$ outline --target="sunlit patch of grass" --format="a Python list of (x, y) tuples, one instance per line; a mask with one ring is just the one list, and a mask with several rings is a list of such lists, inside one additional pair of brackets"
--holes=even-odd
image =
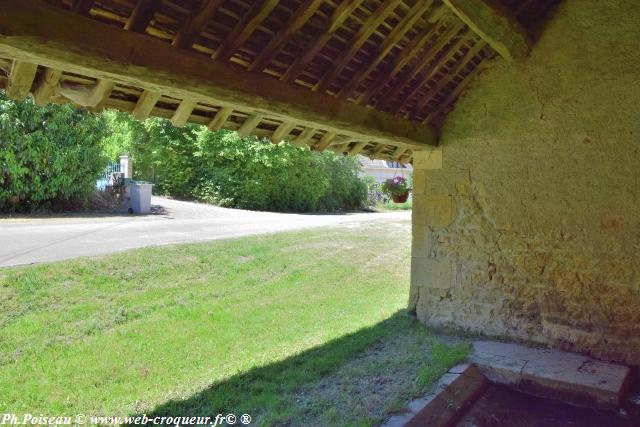
[[(285, 422), (304, 426), (303, 418), (331, 424), (334, 417), (349, 425), (368, 425), (394, 409), (465, 354), (463, 350), (446, 345), (401, 311), (406, 304), (409, 282), (409, 222), (347, 228), (329, 228), (193, 244), (141, 249), (95, 258), (0, 270), (0, 402), (0, 413), (25, 413), (122, 415), (141, 412), (180, 415), (243, 411), (257, 415), (256, 425)], [(398, 380), (379, 389), (389, 404), (369, 415), (362, 412), (353, 388), (336, 387), (339, 378), (368, 385), (389, 377), (389, 372), (396, 372)], [(320, 387), (323, 381), (330, 387), (325, 394)], [(336, 400), (344, 400), (346, 405), (336, 405)]]

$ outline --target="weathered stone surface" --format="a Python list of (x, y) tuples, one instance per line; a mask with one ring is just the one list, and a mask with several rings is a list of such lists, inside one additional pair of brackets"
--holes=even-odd
[[(483, 334), (505, 336), (544, 344), (609, 360), (640, 365), (640, 160), (640, 56), (639, 41), (640, 8), (622, 0), (564, 0), (550, 18), (528, 59), (514, 65), (497, 59), (493, 67), (481, 75), (459, 102), (443, 126), (441, 142), (443, 153), (442, 169), (427, 169), (414, 176), (414, 186), (422, 191), (414, 195), (413, 267), (411, 307), (422, 321), (437, 326), (452, 326)], [(440, 262), (452, 265), (450, 281), (441, 280)], [(451, 212), (441, 208), (450, 200)]]
[(619, 407), (632, 379), (632, 370), (625, 366), (602, 362), (582, 355), (546, 349), (537, 349), (519, 345), (488, 341), (475, 341), (471, 359), (488, 379), (495, 383), (510, 385), (525, 392), (559, 400), (569, 403), (590, 407), (594, 406), (609, 409), (614, 409)]
[(431, 150), (416, 151), (414, 154), (413, 165), (414, 169), (419, 170), (428, 170), (441, 169), (443, 164), (443, 156), (442, 149), (435, 149)]

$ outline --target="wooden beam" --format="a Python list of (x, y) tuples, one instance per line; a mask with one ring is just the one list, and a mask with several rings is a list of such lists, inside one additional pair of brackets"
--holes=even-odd
[(381, 74), (369, 88), (362, 93), (355, 101), (361, 105), (367, 105), (375, 95), (389, 83), (421, 50), (424, 46), (437, 32), (441, 25), (437, 24), (424, 30), (415, 36), (407, 46), (397, 55), (395, 60), (387, 72)]
[(303, 72), (309, 63), (334, 35), (353, 11), (359, 7), (363, 0), (342, 1), (335, 10), (326, 25), (324, 32), (319, 33), (305, 48), (301, 56), (297, 58), (294, 62), (281, 77), (282, 80), (289, 82), (295, 81), (298, 76)]
[(127, 30), (142, 33), (145, 31), (153, 17), (157, 8), (160, 4), (162, 0), (138, 0), (136, 5), (125, 25), (125, 30)]
[(307, 127), (309, 128), (305, 128), (303, 132), (293, 141), (292, 140), (293, 145), (297, 146), (298, 147), (303, 147), (309, 144), (309, 143), (313, 137), (317, 132), (317, 129)]
[(250, 8), (242, 17), (233, 29), (221, 43), (220, 47), (213, 55), (214, 59), (226, 60), (241, 46), (266, 18), (277, 5), (280, 0), (255, 0)]
[(177, 127), (183, 127), (188, 121), (197, 103), (190, 99), (185, 99), (180, 102), (178, 107), (175, 111), (171, 119), (172, 124)]
[(71, 7), (71, 10), (76, 13), (78, 13), (84, 15), (89, 15), (89, 13), (93, 5), (94, 1), (95, 0), (73, 0)]
[(39, 80), (35, 90), (34, 89), (33, 98), (37, 105), (42, 106), (46, 104), (55, 96), (59, 93), (59, 82), (62, 75), (62, 71), (49, 68), (46, 68)]
[(248, 136), (252, 134), (263, 119), (261, 115), (253, 115), (248, 117), (245, 121), (240, 127), (237, 132), (240, 137), (243, 138)]
[(133, 117), (138, 120), (142, 121), (149, 117), (150, 114), (155, 106), (161, 95), (160, 93), (147, 90), (144, 90), (132, 112)]
[(234, 109), (230, 107), (221, 107), (216, 114), (209, 124), (207, 128), (211, 131), (216, 131), (222, 128), (230, 116)]
[(475, 45), (468, 50), (453, 68), (447, 71), (434, 86), (428, 90), (424, 97), (417, 102), (412, 111), (411, 116), (415, 119), (417, 115), (419, 115), (421, 110), (452, 80), (478, 55), (487, 44), (483, 41), (478, 41)]
[(366, 108), (306, 89), (297, 85), (285, 83), (266, 75), (244, 71), (187, 50), (176, 49), (163, 41), (127, 31), (61, 10), (42, 1), (0, 1), (0, 55), (96, 78), (117, 81), (124, 84), (157, 92), (180, 99), (195, 99), (215, 105), (225, 105), (241, 111), (251, 111), (283, 121), (289, 121), (305, 127), (328, 130), (360, 140), (382, 141), (390, 144), (421, 148), (437, 144), (436, 134), (431, 126), (400, 119), (370, 108)]
[(324, 91), (328, 89), (333, 81), (344, 69), (351, 61), (363, 45), (384, 20), (395, 10), (402, 0), (385, 0), (368, 18), (360, 27), (358, 31), (353, 38), (348, 44), (347, 50), (339, 55), (338, 59), (314, 86), (314, 90)]
[(423, 1), (417, 1), (413, 7), (408, 11), (405, 17), (386, 37), (383, 42), (372, 56), (366, 68), (361, 71), (359, 70), (349, 83), (344, 86), (338, 93), (339, 97), (345, 98), (349, 96), (371, 72), (375, 70), (378, 66), (390, 52), (414, 26), (415, 24), (432, 5), (433, 0), (425, 0)]
[(361, 153), (368, 143), (367, 141), (359, 141), (361, 142), (356, 142), (353, 147), (349, 150), (348, 154), (353, 156), (357, 155)]
[(378, 101), (376, 105), (378, 108), (382, 109), (393, 102), (396, 94), (408, 84), (426, 67), (434, 60), (440, 50), (444, 48), (450, 43), (452, 38), (456, 36), (464, 27), (462, 23), (458, 22), (451, 25), (449, 29), (442, 34), (434, 44), (430, 46), (427, 50), (410, 69), (391, 86)]
[(406, 148), (401, 147), (397, 147), (394, 151), (391, 156), (392, 160), (399, 161), (400, 158), (404, 155), (407, 150)]
[(446, 5), (481, 38), (505, 59), (510, 60), (518, 60), (526, 57), (530, 50), (530, 37), (510, 12), (505, 8), (500, 6), (495, 2), (487, 0), (443, 0)]
[(416, 75), (416, 80), (410, 88), (402, 94), (403, 101), (389, 110), (394, 115), (399, 112), (406, 102), (413, 98), (416, 93), (428, 82), (435, 77), (440, 70), (459, 53), (460, 49), (470, 41), (466, 37), (466, 31), (463, 31), (463, 33), (458, 35), (457, 40), (451, 40), (446, 52), (437, 60), (430, 64)]
[(172, 44), (176, 47), (181, 48), (190, 48), (195, 41), (198, 35), (205, 27), (208, 22), (212, 17), (224, 0), (202, 0), (200, 7), (193, 12), (182, 26), (176, 36)]
[(322, 151), (327, 148), (336, 137), (337, 135), (335, 132), (329, 131), (323, 135), (323, 137), (314, 145), (313, 149), (318, 151)]
[(294, 127), (294, 124), (286, 122), (281, 123), (273, 133), (271, 137), (272, 142), (277, 143), (281, 142), (282, 140), (286, 139), (289, 134)]
[(23, 100), (28, 96), (35, 78), (37, 70), (37, 64), (19, 60), (15, 60), (12, 65), (5, 94), (10, 98), (17, 100)]
[(324, 0), (305, 0), (281, 27), (268, 43), (261, 51), (253, 62), (249, 65), (248, 69), (252, 71), (256, 70), (261, 71), (272, 61), (273, 57), (284, 44), (296, 33), (300, 30), (317, 10)]
[(88, 107), (97, 107), (108, 97), (115, 84), (112, 80), (104, 79), (99, 79), (95, 84), (90, 86), (65, 84), (60, 86), (60, 93), (65, 97), (72, 101), (79, 106)]

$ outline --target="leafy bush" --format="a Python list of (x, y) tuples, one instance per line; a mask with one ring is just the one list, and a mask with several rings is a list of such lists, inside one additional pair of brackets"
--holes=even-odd
[(50, 105), (40, 108), (30, 100), (18, 102), (9, 99), (0, 91), (0, 163), (3, 167), (0, 171), (0, 211), (26, 211), (49, 206), (55, 203), (86, 197), (95, 189), (96, 180), (102, 171), (105, 159), (102, 153), (101, 142), (106, 130), (105, 124), (101, 117), (74, 108), (68, 105)]
[(133, 119), (120, 113), (107, 112), (107, 120), (117, 131), (104, 141), (113, 153), (127, 149), (134, 159), (134, 178), (155, 182), (155, 193), (185, 198), (191, 198), (229, 207), (259, 210), (310, 212), (360, 208), (366, 203), (367, 185), (358, 177), (359, 167), (357, 160), (325, 152), (321, 154), (304, 148), (298, 148), (286, 143), (275, 144), (252, 137), (241, 139), (235, 132), (225, 131), (211, 132), (202, 126), (189, 125), (182, 128), (174, 128), (168, 121), (156, 118), (146, 120), (143, 124), (127, 123)]

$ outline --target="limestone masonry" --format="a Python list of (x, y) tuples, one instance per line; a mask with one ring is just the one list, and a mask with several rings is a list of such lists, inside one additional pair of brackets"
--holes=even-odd
[(527, 60), (512, 63), (499, 59), (464, 94), (444, 124), (440, 149), (414, 153), (414, 210), (412, 270), (410, 307), (422, 322), (438, 326), (451, 326), (480, 333), (543, 343), (557, 348), (582, 352), (603, 359), (640, 365), (640, 116), (640, 3), (618, 0), (566, 0), (553, 12)]

